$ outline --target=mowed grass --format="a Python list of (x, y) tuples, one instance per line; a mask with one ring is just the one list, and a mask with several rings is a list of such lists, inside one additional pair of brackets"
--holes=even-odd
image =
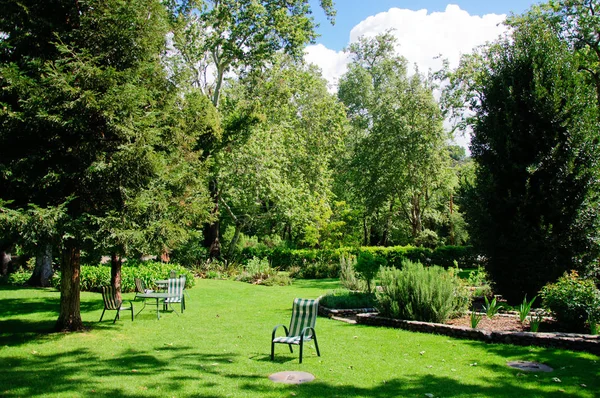
[[(292, 355), (285, 345), (276, 345), (276, 361), (269, 360), (271, 331), (276, 324), (289, 322), (293, 297), (314, 298), (339, 286), (336, 280), (295, 281), (293, 286), (281, 287), (256, 286), (232, 281), (198, 280), (196, 286), (188, 291), (187, 309), (183, 315), (164, 313), (159, 321), (150, 305), (132, 323), (127, 312), (113, 325), (114, 312), (108, 312), (102, 323), (97, 323), (103, 308), (100, 294), (83, 292), (81, 296), (82, 317), (89, 331), (67, 334), (49, 333), (57, 317), (59, 293), (50, 289), (0, 288), (0, 397), (367, 397), (595, 397), (600, 393), (600, 370), (597, 356), (585, 353), (542, 348), (497, 345), (385, 328), (358, 326), (319, 317), (316, 325), (322, 356), (317, 358), (312, 342), (306, 349), (303, 364), (299, 364), (297, 349)], [(315, 374), (316, 381), (300, 385), (275, 384), (267, 378), (273, 372), (300, 370)], [(527, 373), (505, 366), (511, 359), (543, 362), (556, 370), (550, 373)]]

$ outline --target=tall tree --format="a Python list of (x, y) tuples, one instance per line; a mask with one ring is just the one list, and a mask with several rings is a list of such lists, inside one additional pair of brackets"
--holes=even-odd
[(458, 75), (465, 79), (462, 84), (471, 95), (470, 108), (474, 112), (471, 151), (476, 164), (476, 183), (470, 191), (468, 217), (473, 230), (471, 234), (487, 259), (490, 272), (500, 293), (515, 303), (525, 295), (534, 296), (546, 282), (554, 280), (566, 270), (575, 269), (584, 270), (598, 255), (598, 160), (600, 154), (597, 147), (598, 111), (595, 100), (595, 90), (578, 71), (580, 66), (579, 58), (570, 51), (568, 44), (549, 27), (546, 20), (536, 17), (519, 24), (509, 36), (484, 49), (476, 57), (469, 57)]
[[(304, 46), (316, 39), (315, 26), (308, 0), (207, 0), (201, 1), (173, 2), (171, 9), (180, 29), (174, 31), (173, 44), (176, 50), (173, 57), (174, 71), (174, 78), (183, 77), (209, 97), (215, 107), (220, 108), (223, 83), (227, 74), (239, 75), (262, 67), (270, 62), (279, 51), (284, 52), (297, 58), (301, 57)], [(214, 203), (213, 213), (215, 217), (213, 222), (206, 225), (204, 232), (205, 244), (213, 258), (221, 255), (220, 228), (219, 222), (223, 200), (219, 195), (221, 182), (218, 178), (219, 171), (215, 164), (211, 171), (212, 177), (209, 182), (209, 188)], [(248, 135), (242, 133), (247, 129), (241, 122), (251, 122), (255, 119), (249, 116), (240, 118), (226, 129), (221, 141), (216, 138), (204, 148), (205, 157), (212, 157), (229, 144), (233, 139), (243, 139)], [(332, 0), (320, 0), (320, 4), (326, 14), (332, 21), (335, 14)]]
[(12, 208), (23, 209), (30, 203), (46, 208), (65, 208), (58, 227), (61, 253), (61, 306), (56, 328), (60, 330), (77, 330), (82, 328), (79, 301), (80, 250), (94, 234), (95, 226), (91, 221), (95, 217), (103, 217), (111, 210), (120, 211), (128, 200), (152, 181), (163, 165), (161, 157), (154, 149), (160, 142), (160, 123), (155, 119), (170, 92), (160, 60), (168, 28), (164, 6), (156, 0), (130, 2), (119, 0), (77, 2), (57, 0), (52, 2), (12, 1), (7, 3), (7, 17), (2, 19), (0, 31), (4, 32), (0, 57), (0, 78), (2, 111), (0, 115), (0, 191), (4, 199), (13, 200)]
[[(263, 117), (251, 128), (249, 137), (242, 143), (233, 144), (218, 156), (221, 185), (221, 197), (229, 215), (234, 222), (237, 232), (244, 226), (264, 235), (276, 233), (282, 236), (286, 232), (288, 238), (310, 245), (319, 245), (318, 222), (329, 212), (332, 201), (331, 186), (332, 172), (330, 164), (338, 149), (345, 131), (346, 119), (342, 104), (338, 102), (335, 96), (327, 91), (327, 84), (316, 68), (307, 66), (286, 56), (278, 56), (272, 66), (248, 82), (245, 78), (228, 90), (223, 108), (226, 120), (240, 108), (239, 102), (247, 101), (250, 97), (255, 104), (255, 111)], [(307, 235), (307, 229), (316, 232)]]
[[(407, 77), (406, 60), (395, 55), (395, 38), (389, 33), (370, 38), (362, 38), (348, 48), (353, 58), (348, 71), (340, 80), (339, 96), (348, 108), (348, 114), (355, 129), (354, 148), (349, 167), (356, 192), (361, 192), (364, 205), (368, 213), (382, 212), (385, 216), (382, 224), (389, 226), (392, 218), (404, 217), (408, 221), (413, 240), (423, 231), (423, 219), (426, 212), (432, 209), (431, 202), (435, 191), (443, 189), (448, 180), (447, 176), (449, 156), (445, 148), (448, 137), (443, 128), (441, 111), (433, 96), (431, 84), (418, 73)], [(385, 226), (378, 244), (387, 244), (389, 228)]]

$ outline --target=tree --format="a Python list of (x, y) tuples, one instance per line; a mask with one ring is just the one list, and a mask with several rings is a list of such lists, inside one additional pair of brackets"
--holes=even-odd
[[(187, 79), (191, 86), (196, 87), (209, 97), (216, 108), (220, 109), (223, 82), (227, 73), (239, 75), (260, 69), (271, 61), (279, 51), (300, 58), (305, 44), (313, 42), (316, 37), (315, 26), (308, 0), (208, 0), (202, 1), (172, 2), (173, 18), (178, 21), (179, 29), (174, 31), (173, 44), (176, 50), (173, 59), (175, 76)], [(214, 221), (206, 225), (204, 231), (205, 244), (213, 258), (221, 256), (220, 229), (220, 205), (225, 203), (219, 195), (221, 182), (218, 178), (219, 170), (215, 165), (211, 171), (209, 186), (214, 206), (212, 212), (215, 216)], [(242, 133), (252, 126), (240, 124), (240, 122), (252, 123), (254, 119), (250, 114), (229, 125), (230, 129), (224, 129), (224, 135), (220, 141), (217, 137), (204, 148), (205, 156), (209, 158), (215, 155), (235, 139), (243, 140), (247, 135)], [(332, 21), (335, 14), (332, 0), (320, 0), (320, 5)]]
[(448, 137), (442, 126), (442, 114), (433, 96), (431, 83), (418, 73), (407, 77), (406, 62), (403, 58), (394, 55), (395, 38), (389, 33), (370, 38), (362, 38), (356, 43), (351, 44), (349, 50), (353, 57), (347, 72), (340, 80), (339, 97), (348, 108), (348, 115), (353, 125), (355, 134), (351, 157), (347, 167), (349, 173), (348, 177), (361, 197), (367, 214), (384, 213), (384, 228), (379, 244), (387, 244), (391, 219), (401, 217), (408, 221), (412, 238), (416, 238), (424, 229), (423, 220), (427, 212), (433, 209), (432, 200), (436, 191), (447, 189), (449, 156), (445, 148)]
[(46, 4), (33, 1), (10, 2), (8, 16), (2, 20), (0, 31), (4, 32), (0, 57), (0, 77), (2, 112), (0, 116), (0, 191), (4, 200), (12, 200), (11, 208), (22, 211), (31, 203), (42, 208), (64, 209), (57, 227), (61, 253), (61, 305), (56, 330), (78, 330), (82, 328), (79, 304), (80, 251), (94, 236), (97, 225), (93, 220), (110, 215), (111, 210), (119, 212), (157, 177), (163, 165), (163, 158), (155, 149), (161, 141), (158, 113), (171, 94), (159, 56), (164, 51), (167, 28), (165, 8), (159, 1), (151, 0), (124, 2), (120, 0), (77, 2), (58, 1)]
[(318, 246), (321, 242), (321, 227), (326, 224), (331, 214), (332, 195), (331, 190), (332, 171), (330, 164), (338, 151), (346, 126), (346, 119), (342, 104), (338, 102), (336, 96), (327, 91), (327, 84), (315, 67), (305, 65), (286, 56), (278, 56), (271, 67), (248, 79), (240, 80), (225, 92), (225, 101), (222, 107), (226, 124), (251, 98), (253, 108), (260, 119), (247, 132), (248, 136), (243, 142), (235, 141), (217, 156), (222, 203), (236, 229), (233, 241), (229, 246), (231, 251), (242, 228), (264, 235), (276, 234), (309, 246)]
[(595, 103), (595, 91), (578, 72), (580, 64), (578, 58), (542, 18), (532, 18), (515, 28), (511, 35), (482, 50), (477, 56), (468, 58), (458, 75), (467, 78), (462, 84), (472, 96), (470, 106), (475, 115), (471, 120), (473, 129), (471, 152), (476, 165), (476, 182), (468, 192), (469, 210), (467, 214), (472, 230), (471, 236), (487, 259), (489, 269), (498, 290), (510, 301), (521, 300), (524, 295), (534, 296), (544, 284), (557, 278), (568, 269), (585, 269), (598, 255), (598, 163), (597, 132), (598, 109)]

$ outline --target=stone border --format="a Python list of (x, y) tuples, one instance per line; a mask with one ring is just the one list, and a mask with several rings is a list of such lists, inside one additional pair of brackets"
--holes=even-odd
[(354, 316), (361, 313), (376, 313), (378, 309), (372, 308), (346, 309), (332, 309), (319, 305), (318, 310), (318, 315), (331, 318), (334, 317), (347, 317)]
[[(410, 331), (446, 335), (451, 337), (483, 341), (489, 343), (497, 343), (530, 346), (541, 346), (588, 352), (593, 354), (600, 355), (600, 336), (596, 335), (565, 333), (543, 333), (521, 332), (496, 332), (450, 325), (393, 319), (379, 316), (375, 313), (356, 313), (356, 324), (375, 326), (393, 327)], [(324, 308), (323, 312), (330, 311), (341, 311), (339, 310), (331, 310)], [(321, 315), (321, 306), (318, 311)]]

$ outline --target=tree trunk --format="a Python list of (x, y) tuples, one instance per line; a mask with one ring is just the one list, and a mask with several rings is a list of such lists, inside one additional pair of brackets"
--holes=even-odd
[(27, 283), (32, 286), (41, 287), (50, 287), (50, 279), (53, 275), (52, 258), (52, 245), (48, 243), (38, 245), (38, 250), (36, 256), (36, 264), (33, 272)]
[(231, 242), (230, 242), (228, 251), (227, 252), (227, 256), (228, 260), (230, 260), (232, 255), (233, 255), (234, 251), (240, 236), (243, 225), (243, 223), (241, 222), (236, 222), (235, 225), (235, 232)]
[(209, 185), (210, 192), (213, 205), (212, 215), (214, 216), (214, 220), (212, 224), (205, 225), (204, 230), (204, 246), (209, 249), (209, 254), (211, 258), (221, 258), (221, 246), (219, 236), (220, 221), (219, 220), (219, 198), (218, 185), (216, 179), (212, 179)]
[(369, 241), (369, 230), (367, 224), (367, 215), (363, 216), (363, 245), (366, 246), (368, 245)]
[(122, 290), (121, 285), (121, 278), (122, 260), (120, 256), (113, 252), (111, 255), (111, 285), (115, 288), (116, 296), (118, 300), (122, 300), (121, 291)]
[(11, 263), (12, 258), (10, 253), (9, 253), (5, 250), (0, 250), (0, 275), (5, 277), (8, 273), (9, 264)]
[(80, 312), (80, 249), (77, 243), (72, 240), (68, 240), (65, 245), (61, 261), (61, 284), (60, 313), (55, 328), (58, 331), (78, 331), (83, 330), (83, 325)]

